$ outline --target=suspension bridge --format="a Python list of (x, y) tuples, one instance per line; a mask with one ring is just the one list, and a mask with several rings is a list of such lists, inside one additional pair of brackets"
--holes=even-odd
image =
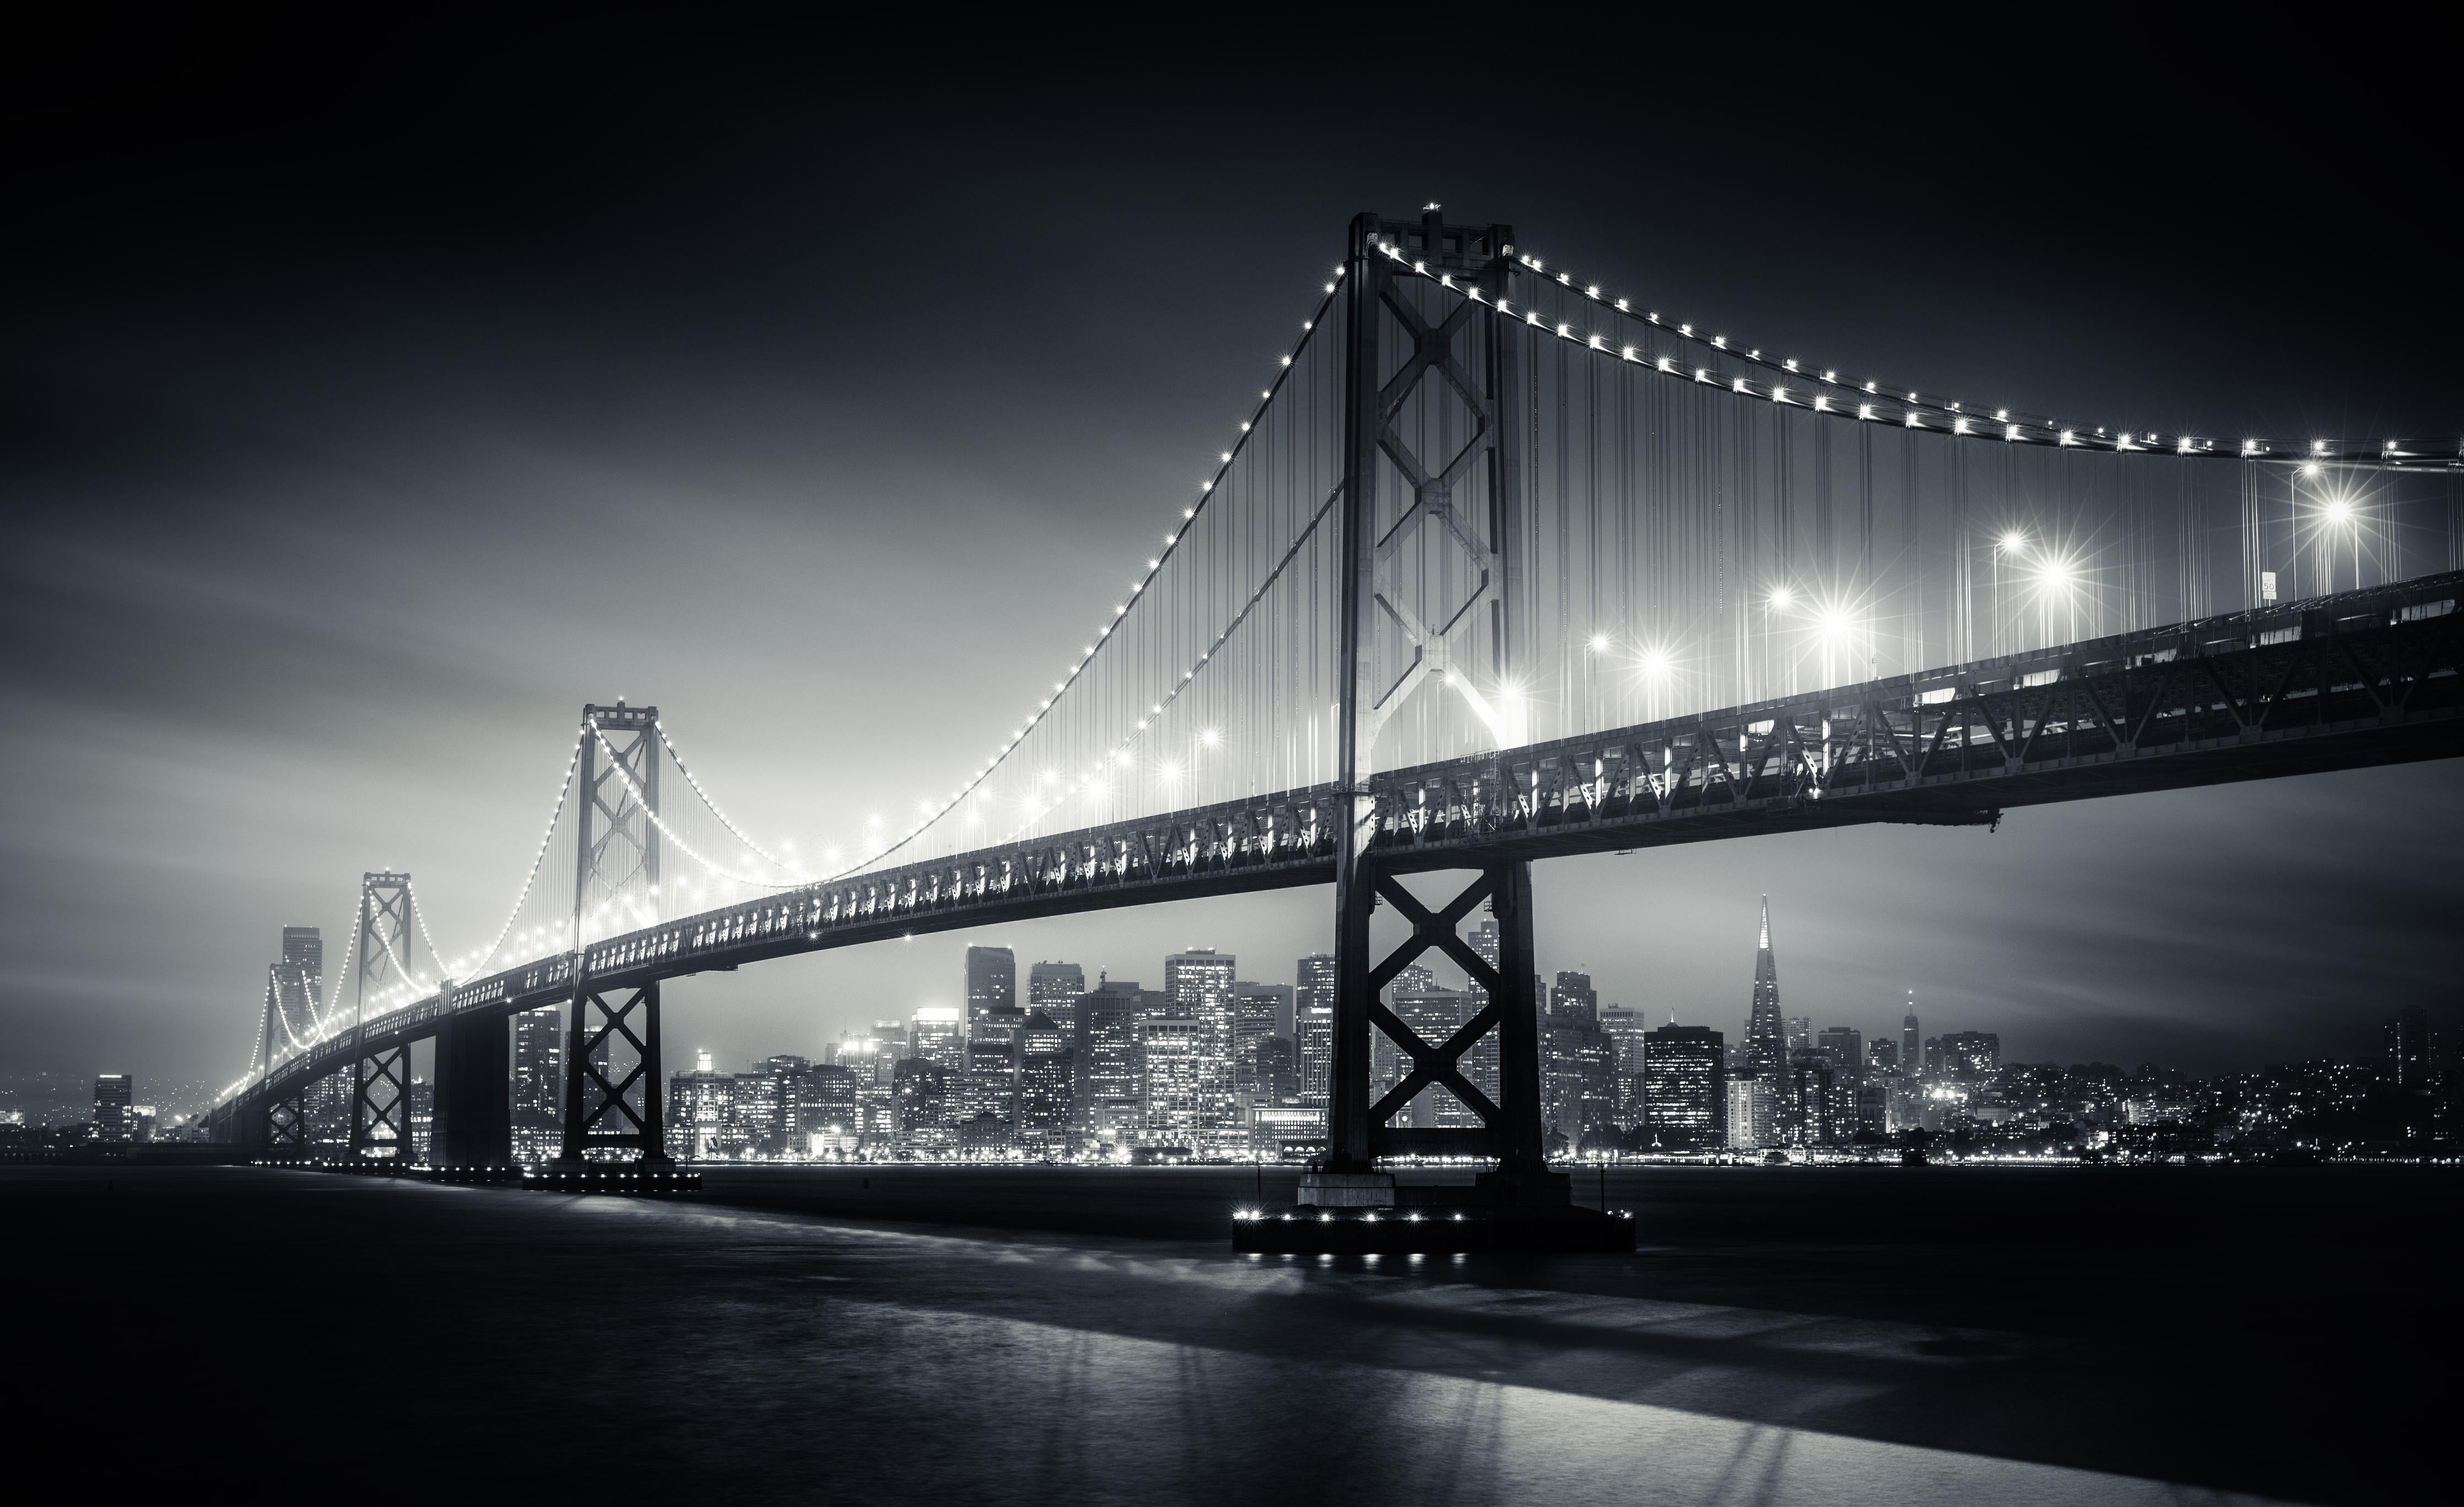
[[(1529, 864), (1551, 856), (1869, 822), (1984, 826), (2023, 806), (2464, 753), (2456, 607), (2464, 588), (2464, 444), (2455, 439), (2188, 435), (2013, 410), (1868, 375), (1690, 320), (1521, 248), (1508, 226), (1446, 224), (1434, 207), (1416, 219), (1361, 215), (1217, 451), (1124, 552), (1120, 587), (1036, 689), (901, 822), (873, 824), (809, 861), (754, 840), (712, 797), (653, 706), (585, 706), (529, 873), (492, 940), (455, 955), (436, 947), (407, 874), (368, 873), (334, 998), (270, 983), (248, 1068), (211, 1113), (215, 1135), (273, 1153), (303, 1144), (308, 1086), (346, 1074), (353, 1157), (407, 1158), (410, 1045), (435, 1041), (435, 1162), (453, 1167), (508, 1163), (507, 1016), (567, 1006), (562, 1166), (665, 1163), (659, 1012), (663, 981), (791, 954), (1037, 917), (1307, 884), (1333, 886), (1337, 971), (1328, 1156), (1303, 1195), (1323, 1209), (1392, 1208), (1378, 1158), (1413, 1154), (1490, 1158), (1484, 1194), (1501, 1205), (1564, 1202), (1542, 1159)], [(1420, 1038), (1379, 997), (1402, 966), (1433, 948), (1461, 965), (1487, 1006), (1446, 1041)], [(1443, 1090), (1470, 1110), (1471, 1125), (1397, 1124), (1417, 1094)], [(1413, 1065), (1401, 1084), (1372, 1097), (1372, 1032), (1383, 1032)], [(1450, 902), (1424, 902), (1398, 876), (1445, 869), (1472, 875)], [(1500, 924), (1494, 966), (1459, 931), (1484, 905)], [(1392, 951), (1373, 949), (1372, 915), (1382, 901), (1412, 929)], [(1495, 1097), (1465, 1077), (1465, 1053), (1495, 1040)]]

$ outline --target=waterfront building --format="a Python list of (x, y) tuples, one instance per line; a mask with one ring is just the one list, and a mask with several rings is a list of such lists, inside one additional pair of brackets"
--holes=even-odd
[(1858, 1095), (1865, 1079), (1865, 1053), (1861, 1031), (1852, 1027), (1824, 1028), (1815, 1038), (1815, 1047), (1830, 1062), (1833, 1077), (1833, 1122), (1844, 1141), (1857, 1122)]
[(521, 1164), (539, 1164), (558, 1156), (561, 1150), (563, 1055), (566, 1049), (563, 1007), (551, 1006), (512, 1015), (510, 1119), (514, 1159)]
[[(1016, 1125), (1018, 1040), (1024, 1016), (1013, 1008), (1008, 1010), (988, 1010), (975, 1022), (977, 1032), (965, 1045), (967, 1067), (957, 1086), (956, 1115), (961, 1126), (988, 1119), (1001, 1126), (1004, 1138)], [(982, 1150), (990, 1131), (979, 1123), (968, 1149)], [(1014, 1023), (1003, 1017), (1019, 1014), (1020, 1020)]]
[(1198, 1128), (1210, 1134), (1204, 1138), (1225, 1142), (1245, 1141), (1246, 1131), (1239, 1108), (1236, 1051), (1235, 1008), (1236, 958), (1210, 948), (1193, 948), (1165, 958), (1164, 990), (1175, 1017), (1195, 1021), (1199, 1028)]
[(99, 1075), (95, 1081), (91, 1120), (93, 1140), (99, 1142), (130, 1142), (133, 1138), (133, 1078), (125, 1074)]
[(1829, 1059), (1821, 1051), (1810, 1049), (1793, 1053), (1780, 1097), (1778, 1128), (1785, 1143), (1808, 1148), (1835, 1144), (1837, 1126), (1835, 1082)]
[(893, 1096), (902, 1145), (925, 1157), (954, 1155), (957, 1147), (950, 1084), (954, 1074), (937, 1060), (918, 1056), (898, 1061), (893, 1075)]
[(1727, 1087), (1727, 1145), (1734, 1150), (1751, 1150), (1778, 1143), (1776, 1076), (1742, 1075), (1730, 1078)]
[(671, 1075), (667, 1112), (667, 1137), (670, 1153), (682, 1160), (701, 1161), (728, 1159), (740, 1154), (744, 1146), (736, 1113), (736, 1076), (715, 1071), (710, 1053), (697, 1053), (695, 1071)]
[(1259, 1104), (1251, 1110), (1252, 1139), (1250, 1156), (1260, 1162), (1307, 1163), (1324, 1155), (1327, 1149), (1325, 1109), (1316, 1106)]
[(1140, 1110), (1136, 1141), (1145, 1145), (1175, 1145), (1195, 1148), (1207, 1125), (1209, 1071), (1205, 1060), (1207, 1031), (1199, 1020), (1176, 1014), (1145, 1014), (1137, 1020)]
[(1727, 1091), (1725, 1044), (1722, 1033), (1707, 1027), (1672, 1024), (1642, 1035), (1640, 1072), (1645, 1144), (1663, 1149), (1706, 1149), (1726, 1143)]

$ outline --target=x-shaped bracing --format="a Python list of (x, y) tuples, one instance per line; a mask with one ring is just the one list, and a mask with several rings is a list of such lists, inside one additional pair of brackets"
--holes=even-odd
[[(375, 1132), (381, 1128), (391, 1129), (396, 1155), (407, 1162), (413, 1152), (409, 1109), (409, 1048), (405, 1045), (362, 1060), (355, 1067), (355, 1093), (353, 1112), (362, 1128), (360, 1147), (370, 1150), (380, 1143)], [(391, 1087), (390, 1098), (381, 1105), (371, 1093), (382, 1083)]]
[[(599, 1011), (599, 1023), (583, 1044), (579, 1068), (601, 1096), (599, 1104), (584, 1115), (578, 1134), (585, 1138), (612, 1111), (620, 1112), (633, 1128), (616, 1134), (637, 1136), (647, 1133), (647, 1122), (625, 1097), (636, 1082), (640, 1081), (652, 1059), (645, 1041), (630, 1029), (629, 1016), (651, 998), (655, 984), (635, 988), (623, 1006), (610, 1009), (604, 995), (592, 988), (582, 992), (584, 1003)], [(635, 1061), (621, 1082), (613, 1082), (601, 1069), (596, 1058), (610, 1035), (619, 1035), (634, 1049)]]
[[(1504, 1133), (1503, 1112), (1461, 1074), (1460, 1059), (1502, 1020), (1507, 992), (1504, 979), (1462, 939), (1457, 928), (1491, 894), (1493, 875), (1485, 871), (1442, 909), (1431, 910), (1391, 875), (1376, 875), (1375, 890), (1414, 926), (1412, 938), (1377, 965), (1370, 977), (1369, 1019), (1414, 1059), (1412, 1071), (1370, 1110), (1371, 1126), (1384, 1125), (1432, 1083), (1444, 1086), (1491, 1130)], [(1404, 968), (1432, 947), (1446, 952), (1486, 994), (1486, 1006), (1441, 1044), (1430, 1045), (1383, 1002), (1383, 990)]]
[(273, 1100), (267, 1107), (268, 1147), (305, 1148), (308, 1139), (307, 1116), (302, 1096), (295, 1095)]
[[(1381, 300), (1413, 343), (1413, 352), (1376, 395), (1378, 445), (1412, 488), (1412, 499), (1375, 544), (1377, 564), (1388, 563), (1417, 521), (1434, 518), (1479, 567), (1478, 579), (1463, 601), (1439, 624), (1424, 623), (1409, 606), (1391, 600), (1382, 590), (1374, 593), (1375, 602), (1412, 647), (1412, 657), (1372, 707), (1373, 723), (1380, 725), (1398, 706), (1421, 674), (1447, 670), (1445, 639), (1489, 590), (1494, 549), (1477, 542), (1454, 506), (1453, 495), (1463, 476), (1494, 442), (1495, 406), (1455, 357), (1454, 344), (1475, 306), (1466, 300), (1433, 328), (1409, 303), (1389, 291)], [(1463, 398), (1473, 417), (1474, 430), (1455, 456), (1433, 475), (1394, 425), (1405, 403), (1433, 370)]]

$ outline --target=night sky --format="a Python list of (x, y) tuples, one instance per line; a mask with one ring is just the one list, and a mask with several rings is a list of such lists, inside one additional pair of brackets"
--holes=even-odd
[[(363, 868), (408, 868), (449, 952), (494, 928), (523, 875), (583, 700), (655, 701), (713, 792), (758, 831), (817, 849), (969, 766), (1199, 473), (1367, 208), (1514, 223), (1524, 245), (1749, 336), (1924, 388), (2194, 432), (2448, 434), (2464, 431), (2453, 271), (2451, 83), (2420, 59), (2303, 47), (2238, 55), (2203, 34), (1962, 31), (1953, 53), (1840, 28), (1747, 34), (1592, 28), (1481, 12), (1371, 32), (1227, 13), (1223, 39), (1019, 31), (957, 42), (426, 24), (382, 34), (297, 18), (22, 38), (13, 63), (0, 455), (5, 806), (0, 806), (0, 1068), (228, 1079), (242, 1068), (281, 924), (321, 923), (336, 957)], [(1998, 831), (1876, 829), (1545, 863), (1536, 874), (1543, 966), (1591, 968), (1605, 998), (1735, 1031), (1747, 1013), (1757, 895), (1771, 895), (1786, 1011), (1894, 1031), (1904, 988), (1934, 1030), (1999, 1030), (2008, 1056), (2225, 1068), (2375, 1048), (2377, 1021), (2411, 1003), (2457, 1019), (2464, 770), (2449, 764), (2018, 811)], [(1212, 942), (1270, 983), (1331, 940), (1331, 892), (1305, 891), (1057, 920), (825, 955), (672, 985), (667, 1041), (736, 1063), (957, 996), (969, 939), (1159, 984), (1164, 952)]]

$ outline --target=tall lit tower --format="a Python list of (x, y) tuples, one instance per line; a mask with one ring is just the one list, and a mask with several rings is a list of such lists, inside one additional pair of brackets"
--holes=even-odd
[(1762, 898), (1761, 924), (1749, 1017), (1745, 1043), (1745, 1070), (1749, 1075), (1778, 1076), (1787, 1065), (1785, 1025), (1780, 1012), (1774, 956), (1771, 945), (1767, 895)]
[(1901, 1045), (1901, 1072), (1911, 1077), (1918, 1076), (1924, 1065), (1921, 1053), (1920, 1022), (1914, 1008), (1913, 988), (1907, 992), (1907, 1006), (1903, 1022)]

